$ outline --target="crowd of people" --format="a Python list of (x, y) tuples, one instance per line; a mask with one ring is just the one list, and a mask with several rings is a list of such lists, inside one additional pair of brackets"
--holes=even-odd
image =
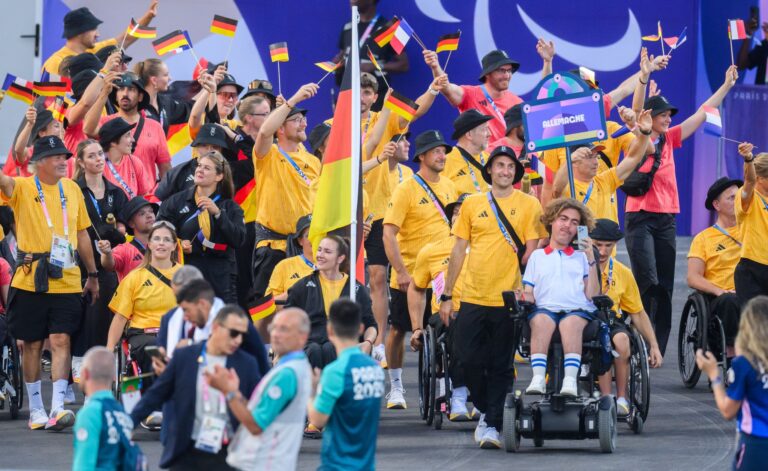
[[(52, 99), (40, 96), (27, 111), (0, 177), (2, 236), (0, 270), (3, 329), (21, 344), (30, 429), (62, 430), (74, 426), (75, 450), (73, 469), (113, 469), (119, 461), (141, 464), (145, 458), (130, 436), (136, 426), (159, 431), (163, 447), (160, 467), (174, 469), (295, 468), (302, 437), (322, 437), (322, 469), (373, 469), (381, 398), (389, 409), (407, 409), (402, 369), (408, 332), (412, 349), (420, 350), (427, 324), (448, 329), (452, 354), (450, 420), (477, 420), (474, 437), (481, 449), (500, 449), (504, 398), (514, 381), (512, 326), (502, 293), (509, 290), (536, 307), (530, 315), (532, 379), (525, 393), (545, 393), (549, 344), (557, 329), (565, 352), (561, 396), (577, 396), (583, 330), (597, 309), (591, 298), (609, 296), (620, 321), (611, 326), (615, 391), (610, 371), (599, 378), (601, 393), (615, 396), (618, 416), (629, 414), (627, 383), (630, 347), (628, 321), (646, 340), (651, 368), (662, 365), (671, 329), (679, 203), (674, 151), (705, 122), (705, 107), (718, 107), (738, 79), (737, 66), (728, 67), (722, 85), (691, 115), (672, 126), (678, 109), (663, 96), (650, 76), (669, 66), (670, 56), (653, 57), (642, 49), (638, 71), (604, 96), (609, 133), (625, 125), (629, 133), (570, 148), (573, 179), (569, 182), (564, 148), (531, 154), (526, 151), (521, 99), (507, 88), (520, 64), (498, 49), (483, 56), (478, 85), (453, 84), (430, 49), (422, 55), (433, 76), (411, 121), (380, 105), (389, 91), (382, 75), (408, 71), (408, 57), (377, 46), (373, 34), (387, 22), (377, 13), (375, 0), (359, 0), (361, 37), (353, 39), (349, 27), (341, 33), (339, 61), (356, 40), (382, 60), (382, 70), (364, 62), (360, 77), (362, 165), (366, 284), (349, 267), (350, 241), (344, 234), (328, 233), (313, 245), (308, 234), (332, 122), (318, 115), (309, 133), (308, 112), (299, 106), (317, 93), (318, 85), (310, 82), (286, 98), (261, 77), (241, 86), (223, 64), (199, 64), (191, 80), (171, 82), (166, 64), (156, 57), (133, 63), (125, 50), (136, 39), (127, 34), (97, 42), (99, 21), (86, 7), (72, 10), (63, 18), (66, 44), (45, 61), (44, 71), (70, 80), (74, 102), (60, 122), (49, 109)], [(727, 394), (711, 353), (699, 353), (699, 365), (710, 378), (718, 406), (727, 419), (739, 414), (739, 469), (759, 469), (768, 446), (768, 397), (760, 386), (766, 382), (768, 323), (768, 153), (753, 155), (754, 146), (743, 142), (744, 181), (723, 178), (713, 182), (704, 204), (716, 223), (695, 236), (688, 257), (688, 286), (707, 295), (712, 311), (722, 319), (733, 373)], [(457, 111), (450, 141), (437, 129), (410, 138), (409, 124), (427, 113), (441, 94)], [(190, 160), (172, 167), (169, 145), (181, 128), (193, 152)], [(540, 38), (536, 46), (545, 76), (551, 73), (557, 45)], [(114, 397), (124, 377), (140, 377), (140, 399), (123, 391), (123, 405)], [(53, 397), (47, 410), (41, 395), (42, 364), (50, 365)], [(88, 397), (77, 416), (66, 406), (75, 400), (73, 383)], [(616, 260), (616, 245), (624, 237), (631, 267)], [(540, 179), (530, 178), (534, 158), (552, 170)], [(157, 14), (158, 2), (153, 0), (138, 25), (148, 26)], [(115, 372), (115, 354), (125, 359), (126, 369)], [(626, 208), (618, 207), (618, 188), (627, 194)]]

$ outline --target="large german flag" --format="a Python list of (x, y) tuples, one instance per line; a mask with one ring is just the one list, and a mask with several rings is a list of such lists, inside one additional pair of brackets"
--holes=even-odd
[(446, 51), (454, 51), (458, 49), (459, 40), (461, 33), (459, 32), (450, 34), (444, 35), (439, 38), (435, 51), (438, 53)]
[(269, 45), (270, 54), (271, 58), (271, 62), (288, 62), (289, 58), (287, 42), (280, 42)]
[(187, 37), (184, 32), (180, 30), (176, 30), (152, 42), (154, 49), (156, 50), (157, 54), (161, 56), (171, 52), (178, 52), (178, 50), (183, 50), (191, 48), (191, 45)]
[(210, 28), (210, 32), (216, 34), (222, 35), (230, 37), (234, 37), (237, 28), (238, 20), (232, 19), (219, 15), (215, 15)]

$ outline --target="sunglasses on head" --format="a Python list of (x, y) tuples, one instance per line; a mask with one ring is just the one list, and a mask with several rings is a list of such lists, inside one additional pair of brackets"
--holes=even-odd
[(160, 227), (166, 227), (174, 231), (175, 233), (176, 229), (175, 226), (171, 223), (167, 221), (163, 220), (159, 221), (156, 221), (152, 226), (153, 229)]

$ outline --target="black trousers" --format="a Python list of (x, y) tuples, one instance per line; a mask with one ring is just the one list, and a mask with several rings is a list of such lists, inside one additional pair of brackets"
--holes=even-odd
[(73, 356), (82, 356), (92, 347), (106, 345), (109, 329), (114, 315), (108, 306), (118, 285), (117, 276), (114, 272), (108, 272), (100, 269), (98, 277), (99, 283), (99, 298), (95, 304), (85, 303), (83, 316), (80, 328), (72, 337), (72, 344), (71, 351)]
[(625, 237), (633, 274), (637, 282), (645, 310), (652, 320), (662, 355), (664, 355), (671, 327), (672, 313), (672, 301), (676, 256), (676, 214), (641, 212), (628, 212), (625, 219), (626, 233)]
[(750, 299), (760, 295), (768, 295), (768, 265), (764, 265), (751, 260), (742, 258), (737, 265), (735, 269), (734, 276), (736, 291), (742, 309)]
[(312, 342), (314, 341), (308, 341), (304, 348), (305, 353), (310, 364), (314, 368), (319, 368), (321, 369), (328, 364), (336, 359), (336, 349), (330, 341), (326, 341), (322, 343)]
[(446, 328), (438, 314), (434, 314), (429, 318), (429, 323), (435, 330), (435, 334), (438, 338), (442, 333), (447, 331), (446, 336), (446, 347), (450, 360), (448, 367), (448, 374), (452, 384), (452, 388), (465, 387), (466, 383), (463, 367), (457, 353), (456, 340), (458, 330), (455, 322), (451, 324)]
[(235, 470), (231, 467), (226, 463), (227, 452), (227, 448), (223, 447), (217, 454), (208, 453), (195, 448), (194, 442), (190, 442), (190, 447), (173, 462), (170, 467), (170, 471), (189, 471), (198, 470), (202, 471), (225, 470)]
[(247, 308), (248, 300), (248, 296), (253, 280), (253, 255), (255, 244), (255, 222), (245, 223), (246, 231), (246, 237), (244, 242), (240, 247), (236, 249), (237, 271), (237, 303), (244, 308)]
[(269, 280), (275, 267), (278, 263), (286, 258), (286, 253), (283, 251), (275, 250), (269, 247), (261, 247), (254, 250), (253, 259), (253, 283), (250, 296), (251, 299), (258, 299), (263, 297), (268, 287)]
[(500, 431), (503, 423), (503, 411), (505, 396), (513, 378), (512, 343), (513, 324), (506, 309), (502, 307), (488, 307), (462, 302), (455, 324), (456, 334), (456, 353), (464, 369), (464, 376), (475, 407), (484, 413), (487, 425)]
[[(145, 353), (146, 345), (157, 345), (157, 335), (140, 332), (140, 329), (132, 329), (128, 328), (127, 337), (129, 345), (131, 358), (136, 361), (142, 373), (149, 373), (153, 372), (151, 356)], [(142, 391), (146, 391), (151, 385), (154, 378), (152, 376), (143, 378), (142, 383)], [(132, 370), (128, 375), (133, 376)]]
[(726, 345), (733, 346), (738, 332), (741, 311), (738, 296), (732, 293), (726, 293), (716, 297), (711, 296), (709, 308), (711, 312), (719, 317), (723, 324), (726, 340)]

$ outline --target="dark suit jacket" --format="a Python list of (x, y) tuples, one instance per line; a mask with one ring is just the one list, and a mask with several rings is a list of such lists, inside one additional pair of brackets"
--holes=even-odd
[[(199, 365), (198, 360), (204, 344), (200, 343), (177, 350), (164, 373), (155, 380), (131, 413), (135, 427), (152, 412), (160, 409), (165, 402), (172, 400), (170, 407), (164, 408), (163, 428), (166, 433), (162, 436), (163, 450), (159, 467), (167, 468), (192, 446), (191, 439), (195, 416), (197, 374)], [(252, 356), (238, 349), (234, 354), (227, 357), (226, 368), (234, 368), (240, 379), (240, 391), (244, 397), (249, 397), (259, 381), (258, 364)], [(239, 423), (230, 411), (230, 419), (233, 429), (237, 429)]]

